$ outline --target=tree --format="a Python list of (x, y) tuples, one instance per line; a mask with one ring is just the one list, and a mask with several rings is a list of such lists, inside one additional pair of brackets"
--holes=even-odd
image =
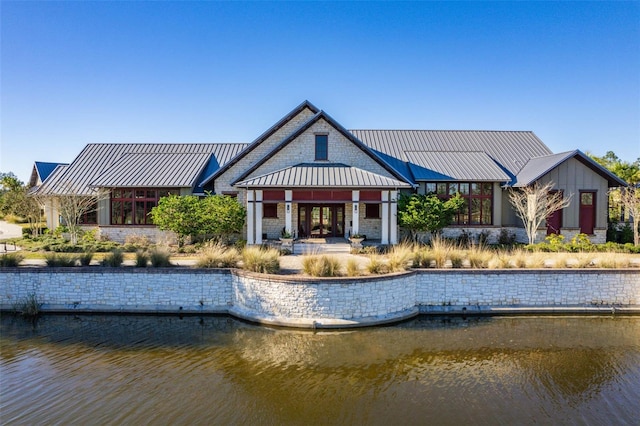
[(631, 184), (635, 184), (640, 183), (640, 157), (633, 162), (630, 162), (622, 160), (612, 151), (608, 151), (604, 156), (599, 157), (591, 153), (586, 153), (592, 159), (600, 164), (625, 181)]
[(197, 196), (190, 195), (184, 196), (170, 195), (159, 199), (158, 205), (151, 210), (150, 214), (154, 224), (158, 226), (159, 229), (172, 231), (176, 233), (178, 238), (178, 246), (182, 246), (186, 237), (200, 233), (201, 227), (201, 217), (199, 205), (199, 200)]
[(454, 197), (444, 200), (440, 199), (437, 195), (433, 194), (422, 195), (420, 194), (410, 194), (412, 195), (401, 194), (398, 203), (398, 220), (400, 225), (409, 230), (413, 240), (417, 238), (417, 232), (422, 232), (429, 231), (432, 235), (439, 232), (445, 227), (451, 224), (453, 217), (461, 208), (465, 203), (464, 199), (458, 194)]
[(40, 229), (39, 224), (42, 219), (41, 203), (34, 197), (30, 196), (28, 188), (12, 173), (0, 173), (0, 211), (3, 215), (12, 214), (27, 220), (31, 232), (34, 237), (38, 235)]
[(246, 215), (245, 209), (232, 197), (221, 195), (209, 195), (201, 199), (196, 196), (181, 196), (173, 195), (161, 198), (156, 206), (151, 211), (152, 220), (160, 229), (174, 231), (178, 236), (178, 245), (183, 246), (186, 236), (207, 235), (217, 239), (226, 239), (232, 234), (242, 231)]
[(82, 219), (87, 213), (97, 210), (98, 202), (109, 197), (109, 192), (103, 189), (97, 190), (91, 190), (88, 194), (84, 192), (78, 187), (70, 183), (65, 183), (60, 186), (60, 190), (56, 195), (41, 196), (42, 199), (51, 198), (55, 203), (62, 222), (67, 228), (70, 235), (70, 242), (75, 245), (77, 243), (81, 228)]
[(640, 224), (640, 187), (631, 187), (625, 188), (620, 191), (620, 201), (627, 212), (631, 215), (633, 223), (634, 241), (634, 245), (640, 245), (640, 229), (639, 231)]
[(241, 232), (246, 218), (246, 209), (233, 197), (222, 195), (213, 195), (209, 194), (201, 200), (201, 213), (202, 233), (213, 236), (216, 240), (228, 240), (232, 234)]
[(554, 212), (569, 206), (572, 194), (565, 198), (561, 192), (550, 192), (554, 186), (553, 182), (542, 185), (536, 182), (535, 184), (518, 189), (510, 189), (509, 194), (510, 201), (516, 211), (517, 216), (520, 217), (523, 222), (530, 245), (534, 243), (537, 231), (541, 224)]

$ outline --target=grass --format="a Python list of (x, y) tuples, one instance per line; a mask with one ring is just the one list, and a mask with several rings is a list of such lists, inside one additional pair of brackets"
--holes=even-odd
[(159, 247), (155, 247), (149, 251), (149, 261), (153, 267), (168, 267), (172, 266), (170, 259), (171, 254), (167, 249)]
[(94, 254), (93, 252), (86, 252), (78, 256), (78, 259), (82, 267), (83, 266), (89, 266), (93, 258)]
[(387, 256), (388, 258), (388, 267), (391, 272), (405, 271), (412, 262), (414, 255), (414, 247), (410, 245), (405, 244), (401, 244), (392, 247)]
[(52, 252), (54, 253), (49, 253), (45, 254), (45, 259), (47, 266), (54, 267), (75, 267), (78, 261), (78, 257), (74, 255)]
[(103, 266), (113, 267), (117, 267), (121, 266), (124, 261), (124, 256), (122, 250), (119, 249), (115, 249), (105, 256), (102, 262)]
[(0, 255), (0, 267), (17, 267), (24, 258), (20, 253), (6, 253), (2, 255)]
[(381, 255), (372, 255), (369, 260), (366, 266), (366, 270), (371, 274), (384, 274), (388, 272), (388, 267)]
[(345, 271), (346, 269), (346, 275), (350, 277), (360, 276), (361, 274), (360, 268), (358, 262), (355, 258), (348, 258), (346, 262)]
[(341, 263), (339, 259), (334, 256), (324, 255), (306, 255), (302, 257), (302, 269), (305, 274), (317, 277), (335, 277), (341, 275)]
[(197, 260), (197, 266), (201, 268), (236, 268), (241, 257), (237, 247), (227, 247), (221, 244), (208, 244), (203, 248), (201, 253)]
[(40, 310), (42, 303), (38, 299), (35, 293), (30, 293), (23, 299), (14, 304), (14, 308), (15, 312), (25, 317), (31, 318), (35, 318), (40, 314)]
[(142, 250), (137, 250), (136, 253), (135, 266), (140, 268), (147, 267), (149, 262), (149, 256), (146, 251)]
[(279, 250), (272, 248), (250, 247), (245, 247), (242, 252), (243, 268), (250, 271), (261, 273), (274, 274), (278, 273), (280, 269), (279, 260)]

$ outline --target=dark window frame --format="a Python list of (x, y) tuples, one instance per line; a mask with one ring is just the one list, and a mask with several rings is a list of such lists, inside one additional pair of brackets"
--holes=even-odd
[(276, 203), (263, 203), (263, 218), (273, 219), (277, 219), (278, 217), (278, 208), (277, 210), (278, 204)]
[[(493, 182), (489, 182), (466, 181), (464, 182), (425, 182), (425, 193), (434, 193), (440, 198), (446, 200), (458, 193), (467, 203), (460, 212), (454, 216), (451, 226), (465, 226), (474, 227), (493, 226), (494, 204), (493, 194), (494, 196)], [(427, 191), (427, 188), (436, 188), (435, 192), (431, 191)]]
[(315, 134), (315, 161), (323, 161), (328, 160), (328, 134)]
[(111, 191), (110, 204), (110, 224), (118, 226), (147, 226), (154, 225), (149, 214), (152, 208), (157, 206), (159, 199), (165, 196), (172, 195), (179, 195), (181, 190), (173, 188), (115, 188)]
[[(379, 203), (365, 203), (365, 218), (368, 219), (379, 219), (381, 218), (380, 209), (381, 204)], [(374, 207), (375, 209), (375, 214), (374, 211)]]

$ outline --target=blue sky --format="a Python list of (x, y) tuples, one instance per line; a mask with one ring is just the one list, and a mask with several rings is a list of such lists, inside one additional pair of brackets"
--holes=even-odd
[(601, 155), (610, 149), (629, 162), (640, 156), (640, 2), (422, 2), (418, 3), (216, 2), (0, 2), (1, 21), (0, 130), (0, 172), (12, 171), (26, 182), (34, 161), (70, 162), (88, 142), (249, 142), (306, 98), (350, 129), (408, 129), (533, 130), (555, 153), (577, 148)]

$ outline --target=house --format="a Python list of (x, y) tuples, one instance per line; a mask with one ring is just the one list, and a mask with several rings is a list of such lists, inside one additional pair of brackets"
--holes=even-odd
[(594, 242), (604, 242), (606, 238), (608, 189), (627, 184), (578, 150), (555, 154), (530, 131), (347, 130), (324, 111), (305, 100), (251, 143), (173, 144), (88, 144), (70, 165), (56, 165), (34, 192), (49, 199), (47, 225), (53, 229), (59, 224), (55, 211), (55, 196), (69, 192), (88, 195), (98, 190), (108, 194), (83, 221), (86, 226), (98, 226), (100, 234), (115, 240), (122, 240), (129, 234), (142, 234), (155, 238), (159, 235), (148, 214), (161, 197), (171, 194), (223, 194), (235, 197), (248, 209), (244, 236), (249, 244), (260, 244), (266, 239), (276, 239), (284, 228), (299, 237), (343, 237), (358, 233), (385, 244), (397, 243), (402, 233), (397, 224), (397, 202), (399, 193), (435, 193), (441, 198), (460, 193), (467, 203), (444, 233), (454, 236), (464, 231), (471, 233), (488, 232), (494, 240), (502, 229), (515, 233), (519, 241), (526, 241), (524, 230), (508, 200), (508, 189), (553, 181), (555, 190), (572, 197), (570, 206), (547, 220), (547, 229), (540, 229), (540, 239), (549, 232), (565, 234), (568, 238), (580, 232), (591, 235)]

